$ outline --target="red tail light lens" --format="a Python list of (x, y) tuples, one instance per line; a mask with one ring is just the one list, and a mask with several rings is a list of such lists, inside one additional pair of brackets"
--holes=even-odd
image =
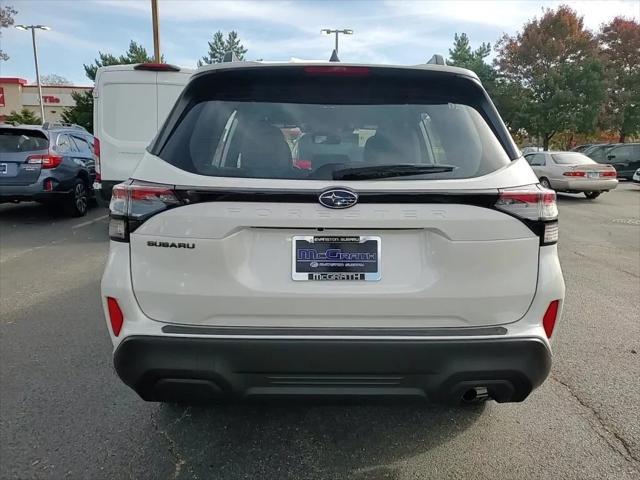
[(576, 177), (584, 177), (586, 176), (586, 172), (580, 171), (568, 171), (563, 173), (563, 176)]
[(311, 170), (312, 168), (312, 162), (309, 160), (304, 160), (300, 159), (302, 160), (295, 160), (294, 163), (294, 167), (298, 169), (305, 170)]
[(58, 167), (62, 162), (62, 158), (63, 157), (49, 153), (42, 155), (32, 155), (27, 158), (27, 164), (40, 164), (42, 169), (52, 169)]
[(107, 304), (110, 324), (113, 332), (116, 337), (120, 334), (124, 321), (124, 317), (122, 312), (116, 299), (112, 297), (107, 297)]
[(316, 75), (339, 76), (348, 76), (355, 77), (353, 76), (361, 77), (370, 75), (370, 70), (368, 67), (348, 66), (339, 66), (320, 65), (316, 66), (308, 66), (304, 68), (304, 72), (308, 75)]
[(558, 238), (558, 211), (556, 201), (556, 192), (542, 188), (537, 185), (522, 187), (500, 190), (499, 198), (495, 205), (497, 209), (505, 212), (522, 220), (535, 230), (541, 238), (541, 245), (549, 245), (557, 242)]
[(166, 185), (132, 182), (119, 184), (113, 187), (110, 208), (111, 218), (109, 228), (110, 239), (121, 241), (128, 241), (128, 235), (141, 225), (145, 221), (158, 213), (183, 204), (171, 187)]
[(606, 170), (608, 171), (604, 171), (600, 172), (600, 176), (603, 177), (613, 177), (613, 178), (617, 177), (617, 171), (615, 170), (610, 170), (612, 171)]
[(101, 156), (100, 147), (100, 142), (98, 138), (94, 136), (93, 145), (95, 164), (95, 175), (96, 173), (95, 180), (97, 181), (101, 181), (101, 175), (100, 154)]
[(547, 337), (551, 338), (556, 323), (559, 307), (559, 300), (553, 300), (549, 305), (543, 317), (543, 326)]

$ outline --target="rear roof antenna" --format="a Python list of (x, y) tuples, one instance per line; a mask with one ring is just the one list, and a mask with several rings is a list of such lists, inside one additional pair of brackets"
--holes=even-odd
[(229, 51), (224, 54), (223, 61), (224, 63), (229, 62), (237, 62), (241, 61), (237, 56), (235, 52), (231, 51)]
[(427, 63), (427, 64), (444, 65), (446, 64), (443, 56), (438, 54), (434, 54), (431, 58)]
[(340, 60), (338, 56), (337, 51), (334, 49), (331, 56), (329, 60), (329, 62), (340, 62)]

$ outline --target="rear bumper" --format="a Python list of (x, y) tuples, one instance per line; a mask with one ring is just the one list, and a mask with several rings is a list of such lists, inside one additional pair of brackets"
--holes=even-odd
[(552, 186), (557, 190), (563, 190), (576, 192), (595, 191), (607, 191), (615, 189), (618, 184), (618, 179), (595, 179), (593, 180), (558, 180), (552, 181)]
[(475, 387), (486, 387), (490, 397), (500, 402), (516, 402), (524, 400), (548, 375), (551, 364), (551, 352), (543, 340), (537, 337), (476, 339), (394, 339), (362, 338), (328, 339), (291, 337), (271, 338), (227, 338), (130, 336), (122, 340), (114, 354), (115, 369), (122, 380), (147, 401), (206, 401), (285, 397), (414, 397), (436, 402), (459, 403), (464, 393)]
[[(40, 177), (36, 182), (26, 185), (0, 185), (0, 202), (27, 201), (44, 201), (62, 199), (71, 191), (73, 184), (76, 178), (75, 176), (64, 177), (54, 176), (46, 173), (40, 175)], [(51, 180), (52, 190), (45, 192), (44, 184), (46, 180)]]

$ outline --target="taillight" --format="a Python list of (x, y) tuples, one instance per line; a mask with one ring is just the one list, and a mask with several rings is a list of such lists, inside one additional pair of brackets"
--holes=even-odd
[(52, 169), (58, 167), (62, 162), (62, 157), (51, 153), (40, 155), (32, 155), (27, 158), (27, 164), (40, 164), (42, 169)]
[(98, 138), (94, 136), (93, 144), (95, 164), (95, 180), (100, 182), (101, 178), (101, 174), (100, 155), (100, 142)]
[(601, 177), (617, 177), (617, 172), (614, 168), (614, 170), (601, 171), (600, 174)]
[(586, 176), (586, 172), (582, 171), (568, 171), (563, 173), (563, 176), (576, 177), (584, 177)]
[(543, 326), (547, 337), (551, 338), (556, 323), (559, 307), (559, 300), (553, 300), (549, 305), (543, 317)]
[(109, 319), (113, 333), (117, 337), (121, 331), (124, 321), (124, 317), (122, 312), (116, 299), (112, 297), (106, 297)]
[(174, 191), (170, 186), (132, 181), (119, 184), (113, 187), (110, 205), (110, 214), (109, 235), (111, 239), (119, 241), (128, 241), (129, 235), (145, 221), (158, 213), (183, 204)]
[(556, 201), (556, 194), (553, 190), (544, 189), (536, 184), (531, 186), (521, 187), (500, 190), (499, 197), (495, 205), (497, 209), (520, 219), (539, 235), (541, 245), (548, 245), (556, 243), (558, 239), (558, 211)]

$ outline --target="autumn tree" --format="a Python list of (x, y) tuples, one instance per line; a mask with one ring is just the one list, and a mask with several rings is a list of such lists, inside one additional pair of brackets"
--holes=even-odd
[(209, 52), (198, 61), (198, 68), (206, 64), (220, 63), (224, 60), (224, 55), (228, 52), (233, 52), (239, 60), (243, 60), (247, 50), (241, 43), (236, 31), (230, 31), (225, 40), (221, 31), (216, 31), (213, 36), (213, 41), (208, 41)]
[[(0, 39), (1, 37), (1, 29), (9, 27), (14, 24), (14, 17), (18, 12), (11, 6), (0, 6)], [(9, 59), (8, 54), (0, 49), (0, 61), (5, 61)]]
[(5, 118), (5, 122), (14, 125), (41, 125), (42, 123), (41, 119), (35, 114), (30, 110), (25, 107), (23, 107), (19, 112), (13, 111)]
[(602, 115), (602, 123), (605, 128), (618, 134), (620, 142), (624, 142), (626, 137), (640, 132), (640, 25), (637, 21), (616, 17), (609, 23), (602, 26), (598, 36), (600, 43), (600, 53), (605, 72), (606, 94)]
[[(98, 52), (99, 58), (95, 59), (94, 62), (88, 65), (83, 65), (86, 75), (90, 80), (95, 81), (96, 74), (99, 67), (113, 65), (145, 63), (153, 62), (153, 58), (148, 53), (144, 47), (134, 41), (131, 41), (128, 49), (123, 55), (118, 56), (108, 53)], [(84, 127), (91, 132), (93, 131), (93, 95), (91, 91), (85, 91), (83, 92), (72, 92), (72, 96), (75, 102), (75, 106), (67, 108), (63, 111), (62, 116), (63, 121), (80, 125)], [(164, 62), (164, 58), (160, 59)]]
[(524, 25), (523, 30), (514, 36), (505, 35), (498, 43), (496, 64), (506, 89), (517, 95), (511, 122), (511, 129), (524, 129), (528, 133), (542, 138), (544, 150), (548, 149), (550, 141), (556, 133), (566, 131), (585, 132), (594, 131), (604, 93), (603, 71), (598, 54), (598, 44), (592, 33), (584, 27), (583, 20), (573, 9), (563, 5), (554, 10), (546, 9), (540, 19), (535, 18)]

